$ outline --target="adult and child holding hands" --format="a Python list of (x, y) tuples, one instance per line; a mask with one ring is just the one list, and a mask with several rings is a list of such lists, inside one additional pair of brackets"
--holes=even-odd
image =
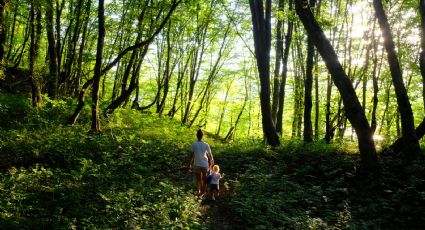
[(219, 193), (219, 181), (224, 177), (224, 173), (220, 174), (220, 169), (219, 165), (214, 165), (214, 160), (211, 151), (210, 146), (203, 139), (203, 133), (200, 128), (197, 132), (197, 141), (193, 142), (191, 147), (192, 151), (188, 167), (188, 171), (196, 173), (197, 183), (197, 195), (202, 196), (206, 194), (207, 187), (209, 184), (209, 193), (213, 201), (218, 197)]

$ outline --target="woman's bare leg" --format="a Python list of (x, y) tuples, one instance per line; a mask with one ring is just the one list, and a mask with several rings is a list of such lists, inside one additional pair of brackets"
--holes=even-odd
[(207, 172), (201, 172), (201, 194), (204, 194), (206, 190), (206, 185), (207, 187), (206, 183), (206, 180)]
[(196, 175), (197, 181), (198, 195), (201, 194), (202, 194), (202, 172), (197, 172)]

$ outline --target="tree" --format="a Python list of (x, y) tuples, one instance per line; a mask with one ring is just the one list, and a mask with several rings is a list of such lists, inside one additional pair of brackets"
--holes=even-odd
[(30, 42), (29, 65), (30, 74), (29, 77), (32, 93), (32, 103), (34, 107), (40, 106), (42, 102), (41, 94), (35, 75), (35, 64), (39, 49), (39, 41), (41, 33), (41, 16), (40, 7), (37, 0), (31, 0), (30, 19), (30, 36), (31, 38)]
[[(287, 70), (289, 54), (289, 50), (291, 45), (292, 37), (293, 25), (293, 21), (294, 20), (289, 17), (288, 18), (288, 22), (287, 31), (285, 37), (285, 46), (282, 59), (282, 67), (281, 80), (279, 90), (279, 102), (277, 115), (276, 130), (278, 133), (282, 134), (283, 119), (283, 115), (285, 96), (285, 90), (287, 75)], [(294, 1), (290, 0), (288, 4), (289, 4), (289, 12), (293, 11), (292, 10), (293, 2)]]
[(49, 0), (47, 0), (46, 3), (46, 25), (48, 42), (49, 64), (49, 69), (50, 73), (48, 87), (48, 94), (51, 99), (56, 99), (57, 95), (58, 81), (58, 65), (56, 45), (56, 41), (54, 36), (54, 32), (53, 9), (53, 2)]
[(253, 33), (254, 38), (255, 52), (261, 87), (260, 92), (261, 109), (263, 132), (269, 145), (274, 146), (279, 146), (280, 142), (273, 123), (271, 111), (270, 98), (270, 68), (269, 64), (270, 60), (271, 34), (271, 0), (266, 0), (266, 5), (264, 10), (263, 1), (261, 0), (249, 0), (252, 17)]
[(410, 103), (405, 86), (404, 85), (402, 73), (395, 48), (390, 29), (387, 17), (386, 17), (381, 0), (374, 0), (373, 3), (378, 21), (379, 22), (384, 40), (384, 46), (387, 52), (387, 58), (389, 63), (391, 74), (393, 84), (395, 89), (398, 107), (399, 112), (401, 117), (402, 133), (404, 144), (404, 152), (408, 158), (417, 158), (420, 154), (420, 150), (418, 140), (416, 136), (414, 125), (414, 120), (413, 114)]
[[(304, 110), (304, 131), (303, 135), (304, 139), (304, 142), (311, 142), (313, 139), (313, 134), (311, 118), (312, 104), (312, 85), (313, 81), (314, 53), (314, 45), (311, 37), (308, 35), (307, 42), (307, 50), (306, 73), (305, 83)], [(310, 0), (311, 7), (315, 7), (315, 0)]]
[(279, 98), (281, 82), (282, 81), (281, 77), (280, 68), (281, 62), (283, 55), (282, 56), (283, 48), (283, 39), (282, 35), (283, 31), (283, 18), (282, 18), (284, 7), (284, 2), (283, 0), (279, 0), (278, 5), (277, 16), (276, 14), (277, 22), (275, 35), (276, 39), (276, 45), (275, 50), (276, 54), (275, 63), (274, 75), (273, 86), (272, 113), (273, 122), (276, 127), (279, 105)]
[(6, 13), (8, 9), (9, 0), (0, 0), (0, 64), (2, 64), (5, 52), (5, 47), (4, 47), (6, 40), (6, 28), (5, 23)]
[(100, 132), (99, 115), (99, 88), (101, 75), (101, 71), (103, 54), (103, 49), (105, 33), (104, 10), (104, 0), (99, 0), (98, 5), (98, 39), (97, 43), (96, 62), (94, 70), (93, 84), (92, 97), (92, 114), (91, 131), (96, 133)]
[(372, 132), (360, 103), (352, 85), (350, 80), (343, 69), (333, 48), (320, 27), (310, 9), (307, 2), (302, 0), (296, 0), (296, 11), (306, 30), (308, 35), (311, 37), (318, 51), (322, 57), (332, 77), (332, 78), (340, 93), (343, 101), (346, 115), (356, 132), (358, 140), (361, 159), (361, 164), (364, 169), (368, 171), (375, 171), (379, 168), (374, 141), (372, 137)]

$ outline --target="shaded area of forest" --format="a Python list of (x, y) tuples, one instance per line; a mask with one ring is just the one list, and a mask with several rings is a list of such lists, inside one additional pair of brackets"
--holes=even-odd
[[(215, 203), (202, 201), (195, 196), (193, 178), (185, 171), (190, 144), (194, 139), (196, 131), (180, 125), (176, 122), (137, 112), (129, 109), (121, 109), (109, 118), (102, 134), (87, 133), (86, 125), (66, 126), (62, 123), (72, 105), (65, 102), (51, 104), (50, 108), (36, 109), (32, 108), (29, 100), (20, 96), (0, 95), (0, 114), (1, 121), (0, 138), (0, 157), (1, 161), (0, 178), (0, 225), (8, 229), (85, 228), (95, 229), (114, 228), (137, 229), (180, 228), (203, 229), (221, 227), (225, 229), (273, 229), (277, 228), (300, 229), (419, 229), (425, 221), (422, 214), (425, 210), (425, 179), (423, 162), (417, 161), (407, 163), (397, 158), (380, 158), (383, 169), (381, 174), (367, 177), (358, 173), (359, 157), (354, 150), (336, 144), (315, 143), (308, 146), (296, 141), (285, 141), (282, 148), (270, 149), (256, 140), (230, 144), (215, 140), (208, 134), (206, 140), (211, 144), (216, 161), (227, 176), (222, 182), (222, 197)], [(83, 113), (81, 119), (89, 122), (89, 112), (87, 108)]]

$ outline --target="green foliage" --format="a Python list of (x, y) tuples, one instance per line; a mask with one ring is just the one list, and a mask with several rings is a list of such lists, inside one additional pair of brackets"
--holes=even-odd
[[(62, 125), (74, 104), (62, 101), (50, 101), (45, 97), (45, 107), (37, 109), (32, 108), (28, 99), (9, 95), (0, 95), (1, 116), (8, 119), (0, 128), (0, 227), (7, 229), (83, 229), (205, 229), (209, 218), (199, 218), (207, 213), (205, 207), (193, 194), (194, 184), (185, 171), (190, 144), (195, 138), (195, 130), (189, 129), (170, 119), (162, 119), (130, 109), (119, 109), (104, 121), (102, 134), (98, 135), (88, 133), (89, 126), (79, 125), (70, 127)], [(247, 139), (230, 145), (212, 140), (207, 132), (206, 138), (212, 147), (215, 157), (215, 161), (226, 175), (223, 180), (221, 206), (223, 213), (232, 225), (250, 229), (412, 229), (424, 223), (425, 181), (423, 162), (406, 163), (398, 159), (382, 158), (383, 169), (380, 175), (365, 177), (357, 173), (358, 157), (354, 148), (344, 143), (344, 148), (322, 142), (305, 145), (300, 141), (284, 141), (283, 147), (276, 149), (267, 148), (261, 140)], [(83, 112), (82, 121), (90, 120)]]
[[(240, 157), (250, 162), (247, 167), (239, 167), (243, 172), (235, 182), (234, 197), (226, 206), (240, 218), (251, 229), (375, 229), (414, 228), (425, 221), (422, 214), (425, 209), (423, 205), (425, 198), (422, 193), (425, 182), (423, 174), (423, 163), (408, 165), (396, 160), (385, 160), (382, 175), (366, 178), (357, 175), (357, 163), (358, 159), (356, 155), (347, 155), (346, 150), (322, 143), (303, 146), (295, 142), (286, 143), (282, 149), (258, 154), (248, 153), (239, 153)], [(249, 160), (244, 154), (255, 155), (254, 159)]]
[(34, 111), (28, 102), (21, 98), (2, 95), (3, 99), (11, 103), (21, 103), (26, 106), (7, 107), (2, 103), (2, 116), (10, 116), (23, 110), (27, 116), (17, 118), (7, 125), (9, 129), (0, 129), (0, 227), (10, 229), (56, 229), (60, 228), (71, 229), (79, 228), (98, 229), (167, 229), (178, 228), (203, 229), (203, 223), (198, 219), (200, 204), (192, 193), (193, 187), (183, 181), (187, 179), (185, 172), (181, 169), (187, 162), (189, 144), (193, 139), (193, 131), (167, 120), (162, 120), (149, 115), (144, 115), (132, 110), (118, 110), (116, 114), (109, 117), (109, 125), (105, 125), (102, 135), (94, 135), (87, 133), (88, 127), (82, 126), (67, 127), (62, 125), (70, 106), (65, 102), (46, 101), (50, 106)]

